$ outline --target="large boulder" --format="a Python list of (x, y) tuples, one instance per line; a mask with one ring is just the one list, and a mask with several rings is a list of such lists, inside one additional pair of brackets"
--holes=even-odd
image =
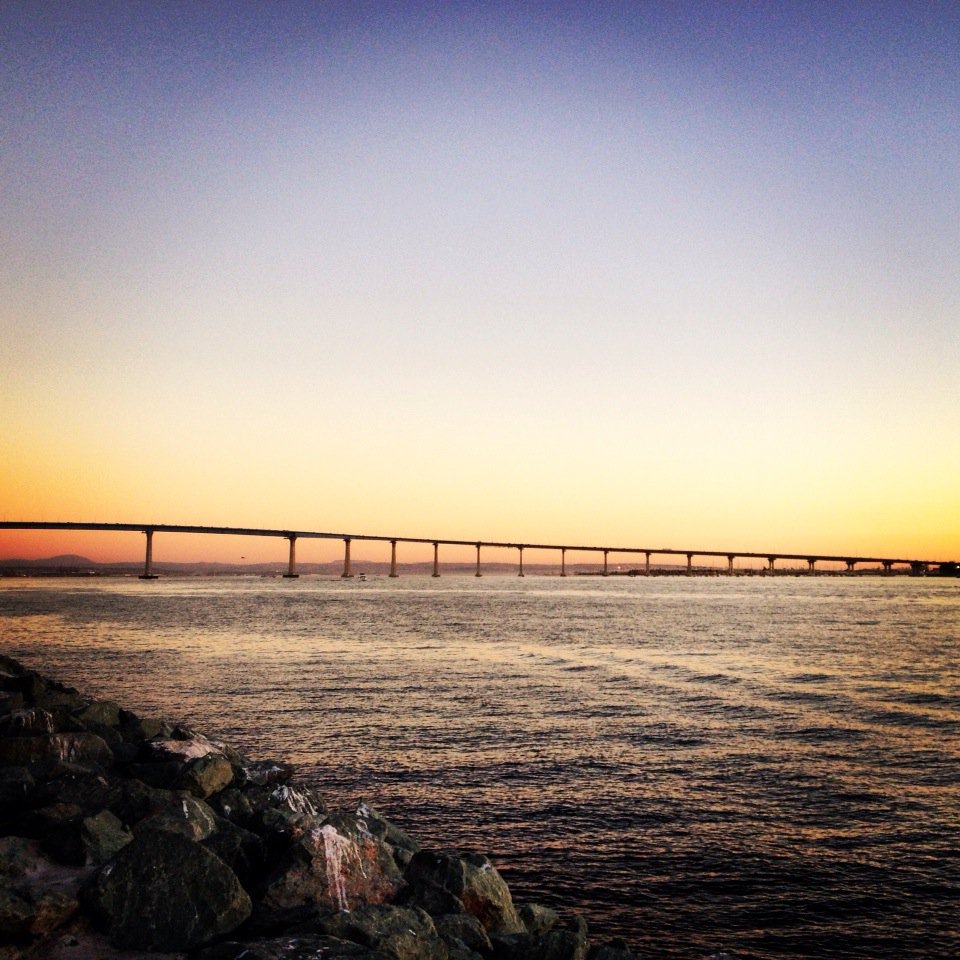
[(470, 853), (460, 857), (445, 853), (421, 850), (414, 855), (406, 870), (405, 878), (410, 887), (404, 898), (410, 902), (421, 906), (431, 913), (456, 913), (459, 909), (476, 917), (487, 932), (501, 934), (526, 933), (525, 928), (513, 904), (510, 892), (506, 884), (485, 856)]
[(234, 930), (251, 914), (251, 901), (234, 873), (214, 854), (199, 844), (177, 834), (164, 831), (145, 831), (121, 850), (101, 871), (89, 891), (89, 901), (117, 947), (163, 951), (173, 951), (198, 947)]
[(350, 910), (362, 904), (381, 903), (393, 900), (402, 883), (402, 878), (388, 846), (371, 834), (362, 820), (351, 815), (340, 815), (321, 820), (307, 815), (294, 825), (290, 847), (280, 866), (269, 879), (263, 899), (264, 906), (269, 910), (282, 911), (303, 906), (318, 905), (336, 910)]

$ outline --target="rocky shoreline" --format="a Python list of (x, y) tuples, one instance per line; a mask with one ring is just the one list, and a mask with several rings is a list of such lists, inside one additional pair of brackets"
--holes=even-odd
[(533, 904), (515, 905), (506, 884), (485, 856), (425, 849), (366, 802), (351, 810), (328, 810), (317, 792), (296, 782), (292, 766), (281, 761), (251, 760), (234, 749), (176, 723), (139, 717), (110, 701), (94, 700), (0, 655), (0, 960), (133, 960), (141, 956), (229, 960), (332, 960), (340, 957), (391, 960), (633, 960), (626, 943), (591, 944), (583, 918), (561, 919), (553, 909)]

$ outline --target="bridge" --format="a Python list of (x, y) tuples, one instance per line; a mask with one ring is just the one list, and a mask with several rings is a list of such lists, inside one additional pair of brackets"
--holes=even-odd
[(853, 573), (858, 564), (881, 566), (885, 574), (892, 574), (895, 566), (908, 567), (913, 574), (925, 574), (933, 568), (956, 567), (954, 562), (914, 558), (810, 554), (641, 547), (527, 543), (514, 542), (411, 537), (255, 528), (167, 524), (93, 523), (69, 522), (0, 521), (0, 530), (39, 530), (137, 532), (145, 534), (145, 561), (141, 579), (156, 579), (153, 569), (153, 538), (156, 533), (177, 533), (269, 537), (288, 540), (289, 548), (286, 578), (296, 578), (296, 542), (301, 539), (324, 539), (341, 541), (344, 546), (342, 578), (351, 578), (351, 543), (356, 542), (383, 542), (391, 545), (390, 577), (397, 577), (397, 544), (433, 545), (433, 577), (440, 577), (440, 546), (472, 547), (476, 550), (476, 576), (481, 576), (481, 549), (486, 548), (506, 548), (518, 551), (518, 576), (524, 576), (523, 555), (525, 550), (551, 551), (560, 553), (560, 576), (567, 576), (566, 557), (568, 552), (603, 554), (602, 576), (608, 575), (609, 555), (645, 556), (643, 574), (650, 575), (652, 555), (686, 557), (686, 574), (693, 574), (693, 557), (727, 559), (727, 574), (734, 575), (734, 561), (739, 558), (765, 561), (767, 573), (774, 573), (777, 561), (806, 562), (809, 575), (815, 574), (817, 562), (845, 563), (847, 573)]

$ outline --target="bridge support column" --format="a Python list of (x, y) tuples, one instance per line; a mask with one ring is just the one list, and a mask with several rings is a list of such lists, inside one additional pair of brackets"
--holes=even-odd
[(398, 578), (397, 567), (397, 542), (394, 538), (391, 542), (391, 561), (389, 577), (394, 578)]
[(561, 568), (560, 577), (566, 577), (567, 575), (565, 567), (565, 563), (566, 547), (561, 548)]
[(432, 575), (435, 579), (440, 576), (439, 567), (439, 542), (434, 542), (434, 552), (433, 571)]
[(846, 573), (849, 575), (853, 575), (855, 566), (855, 561), (849, 559), (845, 561), (846, 565)]
[(293, 579), (299, 576), (296, 570), (296, 552), (295, 547), (297, 538), (294, 534), (287, 537), (289, 544), (289, 555), (287, 572), (283, 575), (284, 578)]
[(692, 561), (693, 553), (686, 553), (687, 560), (686, 575), (692, 575)]
[(776, 557), (771, 556), (767, 558), (768, 560), (768, 571), (770, 575), (775, 575), (775, 567)]
[(519, 545), (519, 567), (518, 576), (523, 577), (525, 576), (523, 568), (523, 553), (524, 547)]
[(734, 565), (735, 555), (727, 555), (728, 564), (728, 568), (727, 572), (729, 576), (734, 576)]
[(482, 577), (481, 568), (480, 554), (481, 552), (481, 544), (478, 542), (476, 545), (476, 568), (475, 577)]
[(883, 567), (884, 575), (892, 575), (892, 561), (886, 560), (881, 562)]
[(351, 540), (348, 538), (344, 538), (344, 564), (343, 571), (341, 575), (341, 579), (347, 579), (353, 576), (351, 568)]
[(646, 576), (650, 576), (651, 565), (650, 562), (651, 552), (646, 550), (645, 555), (645, 562), (644, 573)]
[(608, 576), (608, 558), (609, 550), (605, 549), (603, 551), (603, 570), (602, 574), (604, 577)]
[(158, 579), (158, 576), (152, 572), (152, 544), (154, 531), (151, 528), (144, 531), (146, 538), (145, 559), (144, 572), (139, 577), (139, 579), (148, 580)]
[(808, 574), (812, 576), (816, 574), (815, 567), (816, 560), (810, 557), (807, 561), (808, 565)]

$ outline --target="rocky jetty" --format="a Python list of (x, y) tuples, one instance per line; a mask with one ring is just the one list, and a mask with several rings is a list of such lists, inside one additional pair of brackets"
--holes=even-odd
[(366, 802), (351, 810), (330, 811), (315, 791), (294, 781), (292, 766), (281, 761), (257, 761), (181, 725), (137, 716), (112, 702), (93, 700), (0, 655), (0, 960), (22, 957), (49, 960), (120, 960), (161, 956), (207, 960), (317, 960), (370, 957), (383, 960), (629, 960), (625, 944), (590, 945), (582, 918), (561, 921), (555, 911), (539, 905), (515, 905), (506, 884), (485, 856), (426, 850)]

